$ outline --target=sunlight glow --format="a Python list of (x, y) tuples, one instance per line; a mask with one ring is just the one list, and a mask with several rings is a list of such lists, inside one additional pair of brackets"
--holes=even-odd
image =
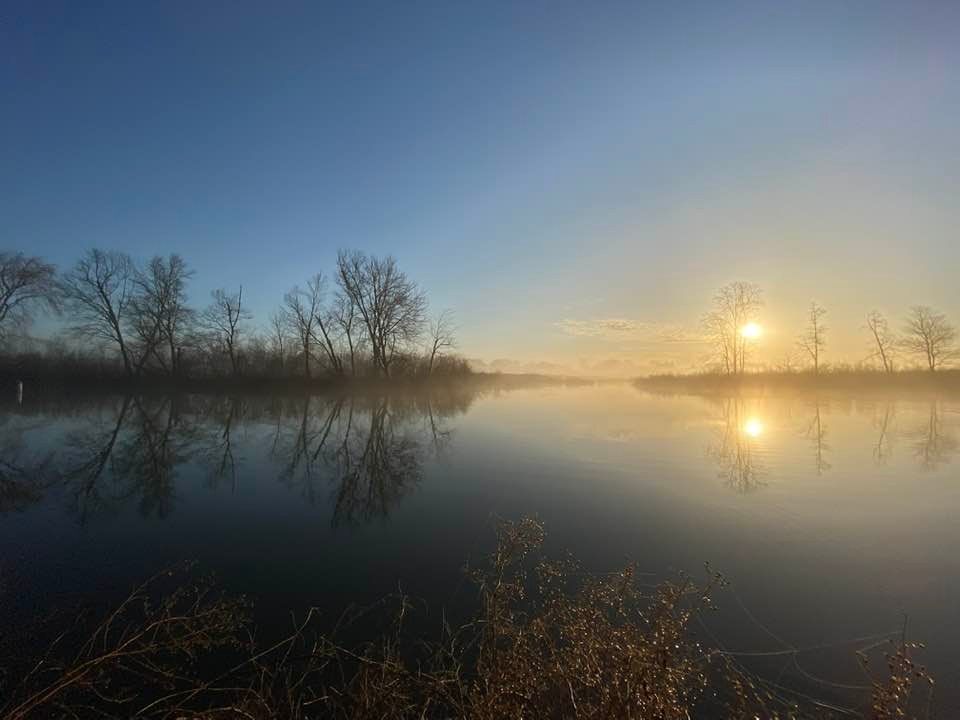
[(744, 433), (755, 438), (763, 434), (764, 428), (763, 423), (757, 419), (753, 418), (746, 422), (743, 428)]
[(741, 333), (745, 338), (756, 339), (762, 334), (762, 329), (757, 323), (751, 322), (744, 325), (741, 329)]

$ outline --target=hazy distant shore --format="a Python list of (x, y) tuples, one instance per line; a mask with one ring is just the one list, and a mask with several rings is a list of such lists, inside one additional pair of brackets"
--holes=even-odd
[(768, 389), (815, 390), (900, 390), (949, 392), (960, 392), (960, 369), (948, 369), (935, 372), (920, 370), (906, 370), (889, 373), (880, 371), (844, 370), (814, 372), (778, 372), (774, 371), (738, 374), (703, 373), (699, 374), (673, 374), (655, 375), (634, 379), (633, 384), (640, 389), (699, 393), (728, 392), (744, 389), (759, 390)]
[(580, 378), (542, 375), (477, 372), (428, 376), (404, 376), (393, 378), (366, 376), (359, 377), (326, 375), (309, 378), (298, 376), (243, 376), (191, 377), (147, 376), (129, 379), (121, 374), (45, 374), (41, 373), (0, 371), (0, 386), (5, 394), (16, 393), (18, 384), (22, 382), (25, 395), (44, 393), (84, 394), (89, 392), (130, 393), (154, 392), (223, 393), (240, 392), (244, 393), (363, 392), (420, 391), (453, 386), (507, 389), (550, 385), (591, 384), (591, 380)]

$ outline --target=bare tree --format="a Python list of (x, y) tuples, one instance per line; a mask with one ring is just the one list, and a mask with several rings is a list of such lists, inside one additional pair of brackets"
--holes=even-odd
[(0, 341), (13, 329), (22, 329), (29, 325), (31, 318), (31, 311), (38, 308), (45, 308), (55, 312), (59, 310), (60, 300), (55, 277), (55, 266), (45, 263), (39, 258), (26, 256), (22, 253), (0, 252)]
[[(322, 303), (325, 292), (325, 278), (318, 272), (308, 280), (306, 290), (295, 285), (284, 297), (284, 316), (287, 326), (292, 332), (300, 345), (304, 363), (304, 377), (311, 378), (311, 368), (310, 361), (313, 345), (318, 339), (316, 335), (318, 325), (322, 325)], [(329, 357), (333, 354), (333, 361), (337, 360), (335, 353), (333, 353), (328, 334), (324, 328), (321, 333), (324, 339), (323, 348)]]
[(739, 281), (722, 287), (712, 300), (713, 309), (705, 315), (701, 321), (701, 327), (708, 340), (713, 346), (715, 358), (725, 374), (736, 375), (745, 372), (750, 343), (743, 331), (748, 324), (754, 321), (763, 305), (762, 290), (755, 284)]
[(327, 309), (323, 307), (323, 299), (326, 287), (326, 279), (318, 273), (314, 278), (314, 282), (317, 288), (316, 292), (319, 297), (318, 306), (314, 315), (316, 331), (319, 331), (318, 343), (325, 355), (329, 366), (336, 374), (343, 374), (342, 360), (338, 348), (339, 339), (335, 334), (340, 328), (335, 308)]
[(890, 373), (894, 372), (894, 353), (897, 343), (897, 339), (891, 330), (885, 317), (879, 312), (875, 310), (868, 314), (866, 327), (870, 332), (872, 339), (872, 343), (875, 349), (870, 358), (880, 359), (885, 372)]
[(931, 373), (950, 361), (960, 356), (955, 346), (957, 331), (947, 320), (945, 315), (927, 306), (916, 306), (911, 309), (904, 330), (904, 335), (901, 344), (905, 351), (922, 357)]
[(818, 375), (821, 364), (821, 357), (826, 347), (826, 336), (827, 328), (824, 323), (824, 319), (827, 313), (826, 309), (813, 301), (808, 312), (808, 324), (806, 330), (797, 340), (798, 348), (808, 355), (813, 365), (814, 373)]
[(309, 379), (311, 375), (310, 363), (311, 349), (314, 336), (313, 331), (314, 315), (317, 299), (298, 286), (294, 287), (284, 295), (283, 318), (285, 324), (298, 344), (303, 358), (304, 368), (304, 376)]
[(212, 292), (212, 302), (204, 311), (201, 317), (201, 324), (213, 341), (218, 347), (226, 350), (230, 361), (232, 374), (236, 375), (240, 372), (239, 361), (240, 337), (243, 329), (242, 324), (253, 316), (242, 305), (242, 285), (237, 294), (229, 294), (223, 289), (218, 289)]
[(135, 363), (124, 331), (127, 315), (134, 292), (132, 280), (134, 272), (133, 263), (125, 253), (93, 249), (88, 251), (62, 279), (60, 285), (61, 294), (75, 320), (71, 328), (76, 335), (95, 341), (105, 342), (116, 346), (121, 356), (126, 374), (131, 378), (135, 371)]
[(430, 323), (430, 348), (428, 370), (428, 375), (432, 374), (436, 358), (442, 356), (444, 351), (456, 346), (456, 339), (454, 333), (454, 317), (451, 310), (446, 309)]
[(385, 377), (390, 377), (390, 368), (399, 352), (416, 341), (422, 331), (426, 310), (426, 298), (419, 286), (400, 271), (393, 257), (378, 258), (358, 252), (341, 251), (338, 256), (338, 282), (343, 292), (354, 304), (362, 320), (371, 349), (374, 365)]
[(344, 292), (338, 292), (331, 313), (332, 321), (337, 327), (342, 339), (346, 340), (350, 365), (351, 376), (357, 376), (357, 357), (362, 345), (359, 314), (356, 305), (348, 294)]
[(274, 354), (278, 357), (281, 371), (285, 368), (285, 352), (287, 325), (285, 316), (282, 310), (271, 315), (270, 320), (270, 339)]
[(155, 255), (143, 270), (136, 270), (133, 277), (135, 292), (131, 302), (130, 325), (138, 340), (138, 364), (140, 368), (153, 357), (163, 370), (174, 376), (179, 372), (183, 340), (194, 313), (186, 305), (186, 282), (192, 275), (181, 255), (173, 254), (166, 259)]

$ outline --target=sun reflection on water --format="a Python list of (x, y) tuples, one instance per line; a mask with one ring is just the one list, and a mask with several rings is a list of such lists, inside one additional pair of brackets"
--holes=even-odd
[(749, 418), (743, 426), (743, 432), (750, 437), (757, 438), (763, 434), (764, 430), (764, 425), (758, 418)]

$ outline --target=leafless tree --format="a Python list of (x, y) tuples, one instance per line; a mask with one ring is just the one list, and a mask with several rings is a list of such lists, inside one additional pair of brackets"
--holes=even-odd
[(212, 302), (203, 312), (201, 318), (201, 324), (217, 347), (226, 350), (230, 361), (232, 375), (238, 375), (240, 370), (239, 361), (240, 339), (243, 329), (242, 322), (249, 320), (252, 316), (242, 305), (242, 285), (237, 294), (229, 294), (223, 289), (218, 289), (212, 292)]
[(336, 345), (337, 339), (334, 333), (335, 321), (331, 312), (324, 307), (324, 298), (326, 294), (326, 279), (320, 272), (308, 280), (306, 290), (296, 286), (285, 295), (283, 314), (286, 324), (298, 341), (304, 358), (304, 374), (306, 378), (311, 378), (311, 369), (310, 360), (315, 343), (320, 348), (330, 368), (338, 373), (342, 372), (342, 364)]
[(338, 258), (338, 282), (343, 292), (354, 304), (362, 320), (371, 349), (374, 365), (383, 376), (390, 377), (390, 369), (399, 352), (416, 341), (422, 332), (426, 311), (426, 298), (419, 286), (400, 271), (393, 257), (378, 258), (359, 252), (340, 251)]
[(285, 368), (285, 354), (287, 334), (287, 325), (285, 316), (282, 310), (271, 315), (270, 320), (270, 340), (274, 353), (278, 358), (281, 371)]
[(339, 342), (338, 332), (340, 328), (335, 308), (326, 309), (323, 305), (323, 298), (325, 294), (326, 280), (318, 273), (314, 278), (320, 300), (314, 317), (315, 321), (315, 331), (320, 334), (316, 339), (318, 344), (323, 351), (329, 366), (336, 374), (343, 374), (343, 369), (342, 361), (338, 346)]
[(826, 347), (826, 334), (828, 329), (824, 323), (824, 319), (827, 313), (826, 309), (812, 301), (808, 314), (808, 324), (804, 333), (797, 339), (798, 348), (808, 355), (813, 365), (814, 373), (818, 375), (821, 364), (821, 357)]
[(945, 364), (960, 356), (955, 346), (957, 331), (947, 320), (945, 315), (927, 306), (915, 306), (911, 310), (907, 320), (901, 345), (906, 352), (920, 356), (924, 359), (930, 372), (934, 372)]
[(298, 343), (303, 356), (304, 368), (304, 376), (309, 379), (311, 375), (310, 358), (315, 337), (314, 332), (314, 325), (321, 301), (321, 278), (319, 274), (308, 280), (306, 291), (295, 285), (284, 297), (284, 306), (282, 311), (284, 323)]
[(131, 302), (131, 326), (137, 338), (139, 362), (141, 366), (152, 358), (167, 372), (175, 376), (180, 368), (180, 357), (185, 334), (193, 315), (186, 303), (186, 283), (192, 274), (182, 257), (173, 253), (167, 259), (157, 256), (152, 259), (144, 269), (135, 271), (133, 280), (136, 291)]
[(186, 283), (193, 275), (193, 271), (189, 269), (181, 256), (174, 254), (168, 257), (165, 268), (161, 260), (159, 266), (161, 271), (159, 275), (162, 292), (165, 299), (161, 316), (161, 332), (163, 340), (166, 344), (170, 362), (170, 370), (173, 375), (180, 372), (181, 353), (185, 335), (194, 317), (194, 311), (187, 306), (186, 297)]
[(88, 251), (62, 279), (60, 285), (61, 294), (74, 320), (71, 330), (77, 335), (91, 340), (115, 345), (121, 356), (126, 374), (133, 377), (136, 365), (125, 331), (127, 316), (134, 293), (133, 281), (134, 269), (131, 259), (124, 253), (93, 249)]
[(713, 346), (715, 358), (725, 374), (739, 375), (745, 371), (750, 343), (749, 339), (742, 334), (744, 327), (755, 320), (763, 305), (762, 290), (755, 284), (739, 281), (722, 287), (712, 300), (713, 309), (705, 315), (701, 321), (701, 327), (708, 340)]
[(54, 311), (59, 310), (60, 302), (54, 266), (43, 262), (40, 258), (27, 256), (19, 252), (15, 253), (0, 251), (0, 342), (12, 329), (21, 329), (29, 325), (32, 309), (45, 308)]
[(890, 373), (894, 372), (894, 352), (897, 344), (897, 340), (886, 319), (880, 312), (874, 310), (868, 314), (866, 326), (871, 335), (874, 348), (871, 358), (880, 359), (885, 372)]
[(348, 294), (340, 291), (336, 297), (331, 313), (332, 321), (336, 326), (342, 339), (346, 341), (351, 375), (355, 377), (357, 373), (357, 358), (363, 344), (362, 335), (360, 331), (360, 320), (356, 305)]
[(454, 317), (451, 310), (445, 309), (430, 324), (430, 348), (428, 370), (428, 374), (432, 374), (436, 357), (441, 357), (444, 351), (456, 346), (456, 339), (454, 333)]

